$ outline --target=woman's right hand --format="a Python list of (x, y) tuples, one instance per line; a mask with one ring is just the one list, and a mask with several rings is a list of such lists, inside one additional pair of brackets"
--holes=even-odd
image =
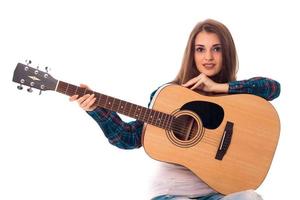
[[(69, 99), (71, 102), (76, 101), (83, 110), (88, 111), (92, 111), (98, 106), (94, 105), (94, 104), (96, 100), (96, 96), (95, 98), (94, 94), (87, 94), (83, 96), (79, 98), (78, 98), (79, 96), (78, 95), (74, 95), (69, 98)], [(89, 91), (90, 89), (87, 85), (83, 84), (80, 84), (80, 87), (85, 88), (87, 88)]]

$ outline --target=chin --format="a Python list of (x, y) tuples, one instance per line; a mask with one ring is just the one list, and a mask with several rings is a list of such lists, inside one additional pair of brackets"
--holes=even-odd
[(213, 77), (217, 75), (218, 74), (220, 70), (216, 69), (218, 68), (213, 68), (209, 70), (208, 70), (203, 67), (199, 67), (198, 70), (199, 71), (209, 77)]
[(213, 77), (218, 74), (214, 72), (201, 72), (203, 73), (207, 76), (209, 77)]

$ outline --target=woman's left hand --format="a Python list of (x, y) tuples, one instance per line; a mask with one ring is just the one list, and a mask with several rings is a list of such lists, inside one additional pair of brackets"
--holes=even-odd
[(187, 87), (191, 87), (190, 89), (194, 90), (195, 89), (201, 90), (207, 92), (226, 93), (228, 92), (228, 87), (229, 87), (227, 83), (223, 84), (217, 83), (212, 80), (204, 74), (202, 73), (199, 75), (191, 79), (187, 82), (183, 84), (182, 85), (182, 86)]

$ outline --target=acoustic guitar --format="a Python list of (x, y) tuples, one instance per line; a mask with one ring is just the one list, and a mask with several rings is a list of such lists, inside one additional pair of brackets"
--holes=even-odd
[(258, 188), (265, 178), (270, 167), (279, 138), (280, 126), (279, 116), (271, 103), (258, 96), (247, 94), (224, 95), (218, 96), (207, 96), (199, 94), (187, 88), (172, 84), (161, 87), (156, 93), (149, 108), (144, 107), (102, 94), (61, 81), (56, 80), (49, 73), (31, 67), (26, 64), (18, 63), (14, 72), (13, 81), (19, 83), (19, 90), (24, 85), (29, 86), (28, 90), (35, 88), (42, 91), (51, 90), (70, 96), (75, 95), (95, 94), (97, 106), (111, 110), (145, 122), (143, 129), (143, 146), (147, 154), (154, 159), (161, 161), (182, 165), (189, 169), (212, 188), (223, 194)]

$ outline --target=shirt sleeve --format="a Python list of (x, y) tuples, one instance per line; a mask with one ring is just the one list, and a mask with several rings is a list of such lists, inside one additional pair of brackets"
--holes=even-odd
[(104, 134), (110, 143), (115, 146), (122, 149), (131, 149), (138, 148), (142, 146), (141, 141), (142, 130), (143, 126), (143, 122), (138, 120), (126, 123), (127, 122), (122, 121), (122, 120), (119, 115), (115, 112), (110, 111), (106, 109), (97, 107), (95, 110), (86, 112), (98, 123)]
[(253, 94), (259, 96), (269, 101), (270, 101), (276, 98), (280, 95), (280, 86), (279, 82), (276, 81), (268, 78), (262, 77), (256, 77), (246, 80), (229, 82), (229, 89), (228, 93), (231, 94), (242, 94), (240, 93)]
[[(131, 149), (138, 148), (142, 146), (142, 131), (144, 122), (138, 120), (129, 122), (129, 123), (123, 121), (117, 113), (108, 110), (103, 108), (97, 107), (95, 110), (86, 112), (98, 123), (104, 134), (110, 143), (115, 146), (122, 149)], [(153, 91), (150, 96), (150, 101), (148, 105), (149, 106), (155, 93), (157, 90)]]

